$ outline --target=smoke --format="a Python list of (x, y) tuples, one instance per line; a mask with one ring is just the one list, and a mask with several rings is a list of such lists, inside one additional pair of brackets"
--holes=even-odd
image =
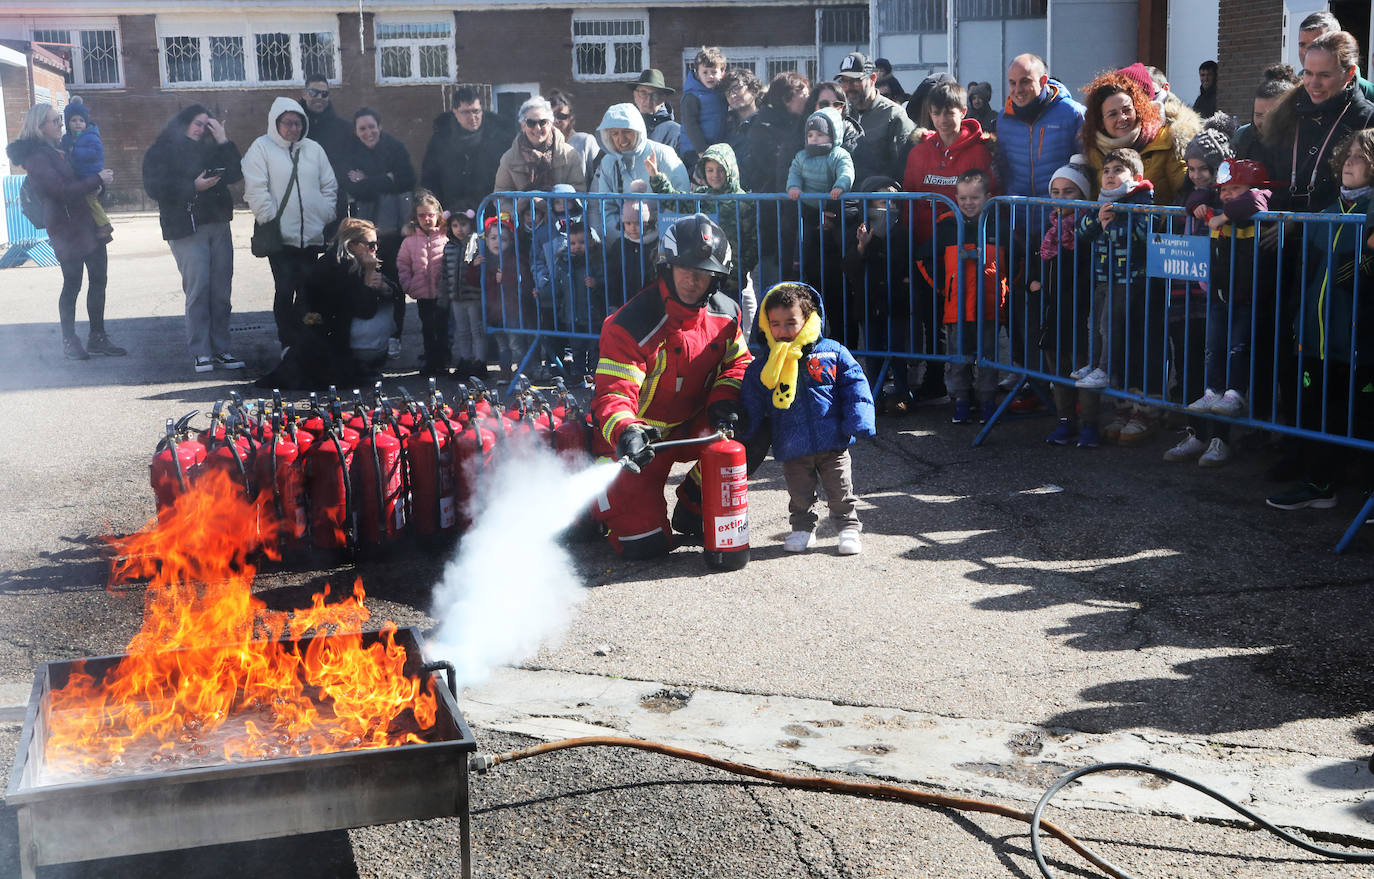
[(495, 465), (483, 474), (473, 505), (472, 524), (434, 591), (433, 615), (440, 621), (427, 649), (435, 656), (453, 662), (460, 687), (480, 683), (498, 665), (518, 663), (537, 651), (544, 642), (565, 632), (584, 590), (567, 550), (556, 541), (559, 535), (620, 472), (616, 463), (596, 464), (576, 473), (549, 449), (532, 445), (506, 447)]

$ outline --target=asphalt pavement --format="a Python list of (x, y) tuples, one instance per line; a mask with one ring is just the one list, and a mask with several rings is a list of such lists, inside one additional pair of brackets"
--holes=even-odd
[[(1163, 463), (1172, 431), (1134, 449), (1048, 447), (1048, 417), (1011, 418), (974, 448), (975, 427), (952, 425), (940, 406), (901, 419), (881, 418), (879, 436), (854, 450), (865, 542), (863, 555), (840, 558), (824, 525), (816, 549), (800, 557), (781, 552), (788, 521), (780, 467), (769, 461), (750, 486), (752, 562), (740, 572), (710, 573), (692, 546), (656, 562), (620, 562), (601, 544), (570, 545), (581, 600), (565, 634), (460, 695), (482, 752), (591, 733), (649, 738), (755, 766), (901, 784), (1028, 807), (1064, 771), (1105, 760), (1131, 759), (1201, 777), (1316, 838), (1374, 842), (1368, 759), (1374, 747), (1369, 628), (1374, 530), (1364, 529), (1344, 556), (1331, 551), (1364, 499), (1350, 488), (1334, 511), (1279, 512), (1263, 505), (1272, 452), (1262, 441), (1242, 442), (1225, 468)], [(65, 361), (55, 314), (60, 271), (30, 266), (0, 271), (0, 396), (9, 419), (0, 455), (0, 758), (7, 776), (37, 662), (120, 653), (141, 624), (141, 592), (108, 593), (105, 536), (136, 531), (153, 513), (147, 466), (165, 419), (208, 406), (272, 368), (277, 355), (268, 268), (247, 253), (251, 219), (235, 217), (234, 349), (249, 369), (196, 376), (185, 350), (179, 277), (152, 215), (115, 216), (107, 329), (129, 357)], [(482, 877), (989, 877), (1037, 875), (1024, 824), (1011, 819), (787, 789), (646, 753), (599, 749), (564, 752), (500, 767), (472, 779), (474, 869)], [(1125, 776), (1068, 790), (1051, 818), (1139, 876), (1368, 876), (1368, 866), (1333, 866), (1231, 822), (1181, 788)], [(40, 876), (457, 877), (458, 822), (442, 819), (43, 869)], [(260, 574), (255, 592), (274, 609), (303, 606), (325, 584), (363, 579), (374, 618), (434, 630), (431, 593), (446, 559), (412, 553), (353, 569), (274, 566)], [(403, 352), (386, 384), (418, 390), (419, 325), (412, 305)], [(16, 809), (0, 808), (0, 875), (18, 875)], [(1097, 875), (1081, 860), (1051, 845), (1060, 876)], [(521, 571), (520, 552), (502, 561), (511, 578)]]

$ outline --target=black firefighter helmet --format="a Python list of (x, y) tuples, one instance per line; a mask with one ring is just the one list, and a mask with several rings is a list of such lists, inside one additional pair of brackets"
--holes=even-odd
[(659, 266), (675, 266), (708, 272), (722, 279), (729, 275), (733, 264), (731, 247), (722, 228), (706, 214), (699, 213), (678, 219), (660, 235)]

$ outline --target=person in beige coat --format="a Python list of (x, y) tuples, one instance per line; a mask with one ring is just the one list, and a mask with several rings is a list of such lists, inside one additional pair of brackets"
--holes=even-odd
[[(299, 334), (300, 326), (295, 304), (299, 285), (325, 247), (324, 228), (335, 218), (338, 184), (323, 146), (306, 138), (308, 123), (303, 107), (293, 99), (278, 96), (269, 110), (267, 133), (257, 138), (244, 154), (240, 164), (245, 185), (244, 197), (258, 224), (279, 219), (284, 248), (268, 257), (274, 281), (274, 316), (282, 349), (289, 347)], [(294, 164), (297, 182), (290, 185)]]
[[(555, 184), (569, 184), (579, 193), (587, 190), (583, 157), (565, 139), (554, 123), (553, 109), (548, 100), (539, 95), (524, 102), (518, 112), (520, 131), (513, 140), (511, 148), (501, 157), (495, 180), (495, 191), (527, 191), (550, 192)], [(503, 213), (518, 212), (520, 228), (527, 230), (532, 229), (531, 199), (518, 199), (513, 207), (509, 200), (499, 200), (499, 210)]]

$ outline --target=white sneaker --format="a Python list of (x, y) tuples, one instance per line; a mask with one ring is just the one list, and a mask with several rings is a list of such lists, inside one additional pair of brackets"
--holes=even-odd
[(862, 544), (859, 530), (854, 529), (845, 529), (840, 531), (838, 537), (837, 549), (839, 555), (856, 555), (861, 553), (862, 549)]
[(1098, 389), (1108, 387), (1109, 383), (1109, 377), (1107, 373), (1100, 368), (1094, 368), (1091, 372), (1075, 381), (1075, 386), (1084, 389)]
[(1083, 378), (1093, 371), (1094, 367), (1089, 363), (1070, 372), (1068, 377), (1076, 381)]
[(1210, 447), (1199, 439), (1191, 428), (1185, 428), (1186, 435), (1185, 439), (1164, 453), (1163, 457), (1166, 462), (1180, 462), (1196, 458)]
[(1198, 459), (1198, 466), (1203, 467), (1220, 467), (1229, 459), (1229, 450), (1225, 442), (1219, 437), (1213, 437), (1210, 442), (1205, 452), (1202, 453)]
[(1223, 400), (1223, 395), (1219, 394), (1211, 388), (1207, 388), (1203, 396), (1194, 401), (1187, 406), (1189, 410), (1201, 412), (1206, 412), (1215, 411), (1214, 407)]
[(793, 531), (784, 539), (783, 546), (785, 551), (797, 553), (806, 551), (814, 546), (816, 541), (815, 533), (811, 531)]
[(1244, 396), (1234, 389), (1229, 389), (1212, 404), (1210, 409), (1211, 413), (1227, 416), (1234, 416), (1240, 413), (1245, 409), (1246, 403)]
[(214, 356), (214, 363), (221, 368), (231, 370), (244, 369), (245, 365), (244, 361), (230, 353), (226, 352), (222, 352)]
[(194, 361), (194, 371), (197, 373), (206, 373), (213, 371), (213, 362), (211, 358), (207, 357), (197, 357)]
[(393, 359), (399, 357), (402, 351), (402, 345), (400, 337), (392, 337), (388, 340), (387, 351), (388, 358)]

